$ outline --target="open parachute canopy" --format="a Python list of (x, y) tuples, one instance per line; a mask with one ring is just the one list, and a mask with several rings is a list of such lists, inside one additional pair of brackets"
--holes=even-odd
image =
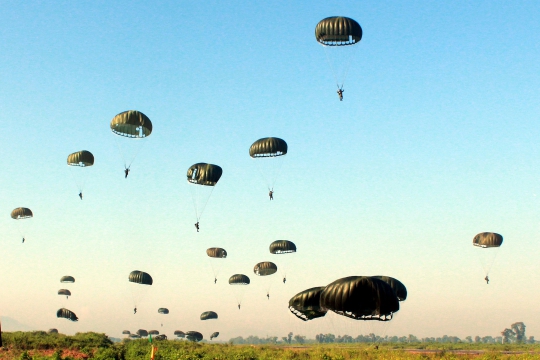
[(225, 249), (216, 247), (212, 247), (214, 248), (208, 248), (206, 251), (207, 255), (212, 258), (225, 258), (227, 257), (227, 253)]
[(94, 163), (94, 157), (92, 153), (88, 151), (84, 150), (73, 153), (71, 154), (70, 154), (67, 159), (67, 164), (70, 166), (78, 166), (83, 167), (92, 166)]
[(49, 334), (58, 334), (58, 330), (55, 328), (50, 328), (48, 331)]
[(152, 124), (149, 118), (144, 114), (135, 110), (129, 110), (116, 115), (112, 120), (110, 126), (113, 133), (120, 136), (132, 138), (143, 138), (149, 136), (152, 131)]
[(147, 334), (154, 335), (159, 335), (159, 331), (155, 330), (151, 330), (147, 332), (149, 333)]
[(370, 277), (375, 278), (383, 281), (389, 285), (393, 290), (397, 297), (399, 301), (403, 301), (406, 300), (407, 296), (407, 290), (403, 283), (396, 279), (388, 276), (372, 276)]
[(66, 289), (61, 289), (59, 290), (58, 291), (58, 295), (71, 296), (71, 294), (70, 290)]
[(151, 276), (147, 273), (141, 271), (135, 270), (129, 274), (129, 282), (146, 285), (151, 285), (153, 284), (153, 280)]
[(202, 340), (203, 340), (203, 336), (200, 332), (194, 331), (187, 331), (185, 335), (187, 339), (194, 342), (198, 342)]
[(158, 311), (159, 314), (169, 314), (169, 310), (166, 308), (159, 308)]
[(266, 276), (271, 275), (277, 272), (277, 265), (272, 262), (260, 262), (254, 266), (254, 273), (259, 276)]
[(69, 275), (67, 276), (62, 276), (60, 280), (61, 283), (73, 283), (75, 282), (75, 278), (73, 276), (69, 276)]
[(332, 17), (329, 17), (322, 20), (318, 23), (315, 29), (315, 36), (317, 41), (323, 45), (328, 46), (342, 46), (353, 45), (359, 42), (362, 38), (362, 28), (355, 20), (345, 17), (336, 16)]
[(75, 322), (78, 321), (78, 318), (75, 313), (65, 308), (62, 308), (57, 311), (57, 317), (60, 318), (65, 318), (67, 319)]
[(499, 247), (502, 245), (503, 241), (503, 236), (497, 233), (489, 232), (484, 232), (476, 235), (473, 239), (473, 245), (479, 247), (486, 248)]
[(219, 336), (219, 332), (215, 332), (211, 334), (210, 339), (211, 341), (213, 338), (217, 338)]
[(296, 246), (293, 242), (286, 240), (277, 240), (273, 242), (272, 242), (269, 247), (270, 253), (275, 254), (292, 253), (297, 251)]
[(207, 320), (214, 319), (218, 319), (218, 315), (216, 312), (212, 311), (205, 311), (207, 312), (203, 312), (200, 316), (200, 320)]
[(321, 308), (332, 311), (340, 315), (348, 317), (357, 320), (371, 320), (388, 321), (392, 319), (394, 313), (399, 311), (399, 302), (397, 297), (391, 287), (385, 282), (375, 278), (363, 276), (350, 276), (335, 281), (325, 287), (320, 296), (320, 304)]
[(174, 335), (180, 338), (184, 338), (185, 337), (185, 333), (183, 331), (179, 330), (175, 330), (174, 333)]
[(248, 276), (241, 274), (234, 274), (236, 275), (232, 275), (229, 279), (229, 284), (232, 285), (246, 285), (250, 284), (250, 280)]
[(190, 183), (199, 185), (210, 186), (215, 186), (219, 180), (222, 175), (222, 169), (220, 166), (211, 164), (203, 163), (198, 163), (193, 165), (188, 169), (187, 174), (187, 179)]
[(144, 337), (148, 336), (148, 331), (143, 329), (138, 329), (140, 330), (137, 330), (136, 334), (142, 337)]
[(21, 207), (14, 209), (11, 213), (11, 218), (16, 220), (30, 218), (34, 217), (32, 211), (28, 208), (22, 207)]
[(268, 138), (263, 138), (256, 141), (252, 144), (249, 150), (249, 153), (252, 158), (265, 157), (275, 157), (285, 155), (287, 154), (287, 143), (283, 139), (272, 137), (266, 137)]
[(306, 321), (325, 316), (327, 312), (327, 310), (320, 307), (320, 297), (322, 290), (326, 287), (322, 286), (323, 287), (316, 287), (305, 290), (293, 296), (289, 301), (289, 310), (296, 316), (301, 320)]
[(123, 330), (122, 333), (124, 335), (130, 335), (131, 334), (129, 330)]

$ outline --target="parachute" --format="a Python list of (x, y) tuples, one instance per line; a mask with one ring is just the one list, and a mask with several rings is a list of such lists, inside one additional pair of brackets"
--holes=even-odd
[(240, 309), (242, 300), (245, 292), (245, 285), (249, 285), (250, 284), (250, 280), (248, 276), (241, 274), (233, 274), (229, 279), (229, 284), (234, 286), (233, 287), (234, 295), (235, 295), (237, 302), (239, 310)]
[(11, 212), (11, 218), (15, 220), (27, 220), (22, 225), (20, 221), (17, 222), (18, 228), (19, 233), (22, 238), (24, 244), (25, 238), (26, 240), (29, 224), (27, 223), (29, 219), (33, 218), (33, 214), (31, 210), (29, 208), (21, 207), (20, 207), (15, 209)]
[(82, 201), (82, 194), (86, 179), (87, 171), (83, 169), (94, 165), (94, 157), (92, 153), (86, 150), (83, 150), (70, 154), (67, 159), (67, 164), (69, 167), (72, 176), (78, 188), (81, 199)]
[(65, 308), (62, 308), (57, 311), (57, 318), (65, 318), (67, 319), (75, 322), (78, 321), (78, 318), (75, 313)]
[(158, 311), (159, 314), (169, 314), (169, 310), (166, 308), (159, 308)]
[[(293, 242), (286, 240), (276, 240), (270, 244), (269, 249), (271, 254), (286, 254), (295, 253), (297, 250), (296, 246)], [(280, 263), (280, 272), (283, 279), (284, 284), (286, 282), (287, 271), (289, 268), (290, 257), (288, 256), (286, 257), (282, 257)]]
[(123, 330), (122, 333), (124, 335), (130, 335), (131, 334), (129, 330)]
[(166, 340), (167, 340), (167, 336), (164, 334), (160, 334), (162, 335), (156, 335), (154, 338), (154, 339), (159, 341)]
[(306, 321), (325, 316), (327, 312), (327, 310), (320, 307), (320, 296), (325, 287), (323, 286), (321, 287), (314, 287), (303, 291), (293, 296), (289, 301), (289, 309), (295, 316), (304, 321)]
[(59, 290), (58, 291), (58, 295), (62, 295), (67, 296), (65, 297), (71, 296), (71, 292), (67, 289), (61, 289)]
[(60, 280), (61, 283), (73, 283), (75, 282), (75, 278), (71, 276), (62, 276)]
[(137, 339), (141, 338), (141, 336), (137, 334), (130, 334), (129, 337), (132, 338)]
[(185, 333), (184, 332), (179, 330), (175, 330), (174, 333), (174, 335), (180, 338), (184, 338), (185, 337)]
[(315, 38), (324, 48), (328, 61), (334, 75), (338, 90), (343, 90), (343, 86), (348, 74), (349, 69), (351, 64), (355, 49), (355, 44), (359, 43), (362, 38), (363, 32), (361, 26), (354, 20), (346, 17), (334, 16), (323, 19), (319, 22), (315, 29)]
[(195, 209), (196, 217), (197, 220), (196, 227), (199, 223), (200, 219), (215, 186), (221, 177), (223, 172), (221, 166), (205, 163), (197, 163), (190, 167), (187, 172), (187, 180), (190, 185), (191, 193)]
[(218, 315), (216, 312), (212, 311), (205, 311), (207, 312), (203, 312), (200, 316), (200, 320), (205, 320), (218, 319)]
[(211, 334), (210, 339), (211, 340), (213, 340), (213, 338), (217, 338), (219, 336), (219, 332), (215, 332)]
[(266, 183), (269, 192), (273, 192), (274, 186), (282, 166), (284, 157), (283, 156), (287, 154), (288, 146), (286, 142), (282, 139), (274, 137), (268, 137), (266, 138), (262, 138), (254, 142), (249, 150), (250, 157), (256, 160), (256, 163), (260, 173)]
[(198, 342), (202, 340), (203, 340), (203, 336), (200, 332), (194, 331), (188, 331), (185, 335), (187, 339), (194, 342)]
[(254, 273), (259, 276), (262, 276), (264, 280), (264, 285), (267, 293), (268, 301), (270, 298), (269, 293), (272, 284), (271, 279), (273, 279), (267, 276), (272, 275), (276, 273), (278, 268), (277, 267), (273, 262), (260, 262), (254, 266)]
[(222, 259), (224, 259), (227, 257), (227, 253), (225, 249), (216, 247), (212, 247), (214, 248), (208, 248), (206, 251), (207, 256), (208, 254), (210, 265), (211, 265), (214, 276), (214, 281), (216, 284), (217, 280), (217, 276), (221, 270), (223, 264)]
[(375, 278), (383, 281), (389, 285), (393, 290), (399, 301), (403, 301), (406, 300), (407, 296), (407, 290), (403, 283), (396, 279), (388, 276), (372, 276), (370, 277)]
[(151, 276), (147, 273), (141, 271), (135, 270), (130, 273), (129, 278), (129, 282), (145, 285), (151, 285), (153, 284), (153, 280)]
[(58, 330), (56, 328), (52, 328), (48, 330), (48, 333), (51, 334), (58, 334)]
[(320, 296), (320, 305), (322, 309), (331, 310), (337, 314), (357, 320), (369, 320), (388, 321), (392, 319), (394, 313), (399, 311), (399, 301), (392, 288), (384, 281), (370, 277), (360, 276), (350, 276), (335, 281), (325, 287)]
[(148, 117), (139, 111), (131, 110), (120, 113), (113, 118), (110, 124), (111, 131), (115, 134), (115, 141), (124, 162), (125, 169), (128, 170), (142, 147), (141, 140), (147, 138), (152, 132), (152, 123)]
[(147, 331), (143, 329), (138, 329), (140, 330), (137, 330), (136, 334), (140, 336), (141, 337), (147, 337), (148, 335), (148, 331)]
[(143, 299), (151, 285), (153, 284), (153, 280), (151, 276), (147, 273), (137, 270), (133, 270), (129, 275), (128, 279), (130, 283), (130, 287), (132, 294), (133, 302), (136, 309), (142, 299)]
[(473, 239), (473, 244), (478, 250), (476, 252), (480, 262), (484, 270), (486, 278), (485, 279), (487, 280), (492, 267), (495, 260), (498, 254), (499, 249), (503, 242), (503, 236), (497, 233), (489, 232), (484, 232), (476, 235)]
[(159, 335), (159, 331), (155, 330), (150, 330), (149, 332), (148, 330), (148, 334), (155, 335)]

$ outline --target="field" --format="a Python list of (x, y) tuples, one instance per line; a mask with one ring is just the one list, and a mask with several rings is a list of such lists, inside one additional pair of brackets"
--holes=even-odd
[[(428, 344), (424, 343), (380, 345), (377, 350), (373, 345), (359, 344), (333, 344), (298, 346), (263, 345), (265, 346), (198, 343), (170, 340), (153, 342), (159, 348), (154, 360), (167, 359), (323, 359), (465, 359), (471, 358), (482, 359), (540, 359), (540, 345), (527, 345), (513, 344), (509, 345), (465, 344)], [(105, 334), (91, 333), (79, 333), (73, 336), (58, 334), (48, 334), (44, 332), (15, 332), (11, 333), (3, 333), (4, 346), (0, 352), (0, 359), (4, 360), (19, 359), (24, 360), (37, 359), (98, 359), (141, 360), (150, 358), (150, 343), (145, 339), (112, 343)]]

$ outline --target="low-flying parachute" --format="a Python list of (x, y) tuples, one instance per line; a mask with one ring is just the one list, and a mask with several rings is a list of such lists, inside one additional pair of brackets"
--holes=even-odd
[(151, 330), (147, 332), (149, 333), (147, 334), (154, 335), (159, 335), (159, 331), (155, 330)]
[(74, 312), (65, 308), (62, 308), (57, 311), (57, 317), (60, 318), (65, 318), (67, 319), (75, 322), (78, 321), (78, 318)]
[(94, 157), (92, 153), (86, 150), (83, 150), (70, 154), (67, 159), (67, 164), (79, 191), (79, 196), (82, 201), (83, 197), (83, 190), (86, 180), (87, 171), (85, 170), (86, 168), (94, 165)]
[(350, 18), (338, 16), (334, 16), (323, 19), (319, 22), (315, 29), (315, 38), (324, 48), (329, 64), (334, 76), (338, 90), (338, 94), (341, 101), (343, 98), (343, 86), (348, 74), (356, 46), (362, 38), (363, 32), (361, 26), (354, 20)]
[(203, 312), (200, 316), (200, 320), (205, 320), (218, 319), (218, 315), (216, 312), (212, 311), (205, 311), (207, 312)]
[(58, 330), (56, 328), (52, 328), (48, 330), (48, 333), (51, 334), (58, 334)]
[(148, 273), (138, 270), (134, 270), (129, 274), (128, 281), (129, 279), (135, 309), (134, 313), (136, 313), (136, 310), (139, 303), (146, 294), (148, 290), (153, 283), (153, 279)]
[(130, 334), (129, 337), (134, 339), (138, 339), (142, 337), (141, 336), (137, 334)]
[(250, 157), (256, 160), (256, 164), (268, 188), (270, 200), (273, 200), (274, 186), (282, 166), (284, 157), (287, 153), (288, 149), (287, 143), (282, 139), (275, 137), (268, 137), (266, 138), (262, 138), (254, 142), (249, 149), (249, 153)]
[(123, 330), (122, 333), (124, 335), (130, 335), (131, 334), (129, 330)]
[(215, 332), (211, 334), (210, 339), (210, 340), (214, 340), (213, 339), (218, 337), (219, 336), (219, 332)]
[(116, 115), (112, 120), (110, 124), (111, 131), (116, 135), (114, 138), (124, 162), (125, 171), (125, 177), (127, 178), (132, 163), (142, 147), (142, 140), (146, 138), (152, 133), (153, 125), (149, 118), (144, 114), (135, 110), (129, 110)]
[(325, 316), (327, 312), (327, 310), (320, 307), (320, 296), (325, 287), (321, 286), (322, 287), (314, 287), (303, 291), (293, 296), (289, 301), (289, 309), (295, 316), (304, 321), (306, 321)]
[(485, 280), (488, 285), (489, 283), (489, 273), (496, 258), (498, 254), (498, 250), (503, 242), (503, 236), (497, 233), (489, 232), (484, 232), (476, 235), (473, 239), (473, 245), (479, 249), (476, 253), (483, 268), (485, 273)]
[(200, 332), (194, 331), (189, 331), (185, 333), (186, 338), (191, 341), (196, 342), (203, 340), (203, 336)]
[(243, 274), (233, 274), (229, 279), (229, 284), (234, 286), (233, 287), (234, 294), (235, 296), (238, 304), (238, 308), (240, 311), (242, 299), (245, 292), (245, 286), (250, 284), (250, 280), (249, 277)]
[(160, 341), (167, 340), (167, 336), (164, 334), (160, 334), (162, 335), (156, 335), (154, 339)]
[(68, 297), (72, 295), (71, 294), (70, 290), (66, 289), (62, 289), (58, 290), (58, 295), (63, 295), (67, 297), (65, 298), (70, 298)]
[(190, 167), (187, 172), (187, 177), (195, 209), (196, 218), (197, 222), (194, 224), (198, 233), (199, 230), (199, 221), (215, 186), (221, 177), (223, 171), (220, 166), (206, 163), (197, 163)]
[[(269, 249), (271, 254), (275, 254), (279, 255), (295, 253), (297, 250), (296, 246), (293, 242), (286, 240), (276, 240), (270, 244)], [(284, 285), (286, 282), (287, 271), (289, 267), (289, 263), (290, 257), (286, 256), (287, 257), (282, 257), (280, 263), (280, 270), (283, 280)]]
[(179, 330), (175, 330), (174, 332), (175, 333), (173, 334), (179, 338), (183, 338), (185, 337), (185, 333), (184, 332)]
[(75, 278), (72, 276), (66, 275), (68, 276), (62, 276), (60, 280), (61, 283), (73, 283), (75, 282)]
[(169, 310), (166, 308), (159, 308), (158, 311), (159, 314), (169, 314)]
[(227, 256), (227, 252), (225, 249), (217, 247), (207, 248), (206, 253), (208, 256), (210, 264), (211, 265), (214, 276), (214, 283), (217, 283), (217, 276), (222, 268), (223, 262), (222, 260), (226, 258)]
[[(28, 208), (22, 207), (21, 207), (14, 209), (11, 213), (11, 218), (15, 220), (19, 220), (17, 223), (19, 232), (22, 238), (22, 243), (24, 243), (25, 242), (28, 228), (28, 224), (27, 223), (29, 219), (33, 218), (33, 214), (31, 210)], [(21, 224), (20, 220), (26, 220), (24, 224)]]
[(138, 331), (135, 333), (141, 337), (147, 337), (148, 335), (148, 331), (143, 329), (138, 329), (140, 330), (136, 330)]
[(370, 277), (375, 278), (383, 281), (387, 283), (392, 289), (400, 302), (406, 300), (407, 296), (407, 290), (404, 284), (402, 283), (398, 280), (392, 277), (386, 276), (381, 276), (377, 275), (379, 276), (372, 276)]
[(267, 294), (267, 295), (268, 301), (270, 297), (269, 293), (271, 285), (271, 279), (273, 279), (268, 276), (276, 273), (278, 268), (277, 267), (273, 262), (269, 262), (265, 261), (266, 262), (261, 262), (257, 263), (254, 267), (254, 273), (259, 276), (263, 277)]
[(320, 294), (320, 304), (321, 308), (332, 311), (340, 315), (348, 317), (357, 320), (369, 320), (388, 321), (392, 319), (394, 313), (399, 311), (399, 301), (392, 288), (385, 282), (375, 278), (363, 276), (350, 276), (335, 281), (325, 287)]

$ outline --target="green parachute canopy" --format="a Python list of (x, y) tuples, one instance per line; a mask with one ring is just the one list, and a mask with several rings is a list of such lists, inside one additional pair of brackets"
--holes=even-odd
[(122, 333), (124, 335), (130, 335), (131, 334), (129, 330), (123, 330)]
[(287, 143), (283, 139), (272, 137), (266, 137), (268, 138), (263, 138), (256, 141), (252, 144), (249, 150), (249, 153), (252, 158), (265, 157), (275, 157), (285, 155), (287, 154)]
[(185, 333), (184, 332), (179, 330), (175, 330), (174, 333), (174, 335), (180, 338), (184, 338), (185, 337)]
[(293, 242), (286, 240), (277, 240), (273, 242), (272, 242), (269, 247), (270, 253), (275, 254), (292, 253), (297, 251), (296, 246)]
[(372, 276), (370, 277), (375, 278), (383, 281), (389, 285), (393, 290), (397, 297), (399, 301), (402, 301), (406, 300), (407, 296), (407, 290), (404, 284), (402, 283), (398, 280), (392, 277), (387, 276), (383, 276), (377, 275), (379, 276)]
[(159, 331), (155, 330), (151, 330), (147, 332), (149, 333), (147, 334), (154, 335), (159, 335)]
[(58, 330), (56, 328), (52, 328), (48, 330), (48, 333), (51, 334), (58, 334)]
[(59, 290), (58, 291), (58, 295), (71, 296), (71, 294), (70, 290), (66, 289), (61, 289)]
[(362, 37), (362, 28), (355, 20), (345, 17), (335, 16), (333, 17), (329, 17), (322, 20), (318, 23), (315, 29), (315, 36), (317, 41), (323, 45), (328, 46), (342, 46), (353, 45), (359, 42)]
[(219, 332), (215, 332), (211, 334), (210, 339), (211, 340), (213, 340), (213, 338), (217, 338), (219, 336)]
[(60, 280), (61, 283), (73, 283), (75, 282), (75, 278), (71, 276), (62, 276)]
[(385, 282), (375, 278), (363, 276), (351, 276), (337, 280), (325, 287), (320, 296), (320, 304), (321, 308), (334, 311), (336, 313), (357, 320), (371, 320), (388, 321), (392, 319), (394, 313), (399, 311), (399, 301), (392, 288)]
[(314, 287), (303, 291), (293, 296), (289, 301), (289, 310), (296, 316), (301, 320), (306, 321), (325, 316), (327, 312), (327, 310), (320, 307), (320, 296), (325, 287), (321, 286), (322, 287)]
[(143, 138), (149, 136), (152, 131), (152, 124), (149, 118), (141, 112), (134, 110), (126, 111), (119, 114), (114, 117), (111, 122), (110, 127), (113, 133), (120, 136), (132, 138)]
[(147, 331), (143, 329), (138, 329), (140, 330), (137, 330), (136, 334), (140, 336), (140, 337), (144, 337), (148, 336), (148, 332)]
[(136, 271), (132, 271), (129, 275), (129, 282), (146, 285), (151, 285), (153, 284), (153, 280), (151, 276), (147, 273), (141, 271), (135, 270)]
[(212, 311), (205, 311), (207, 312), (203, 312), (200, 316), (200, 320), (207, 320), (214, 319), (218, 319), (218, 315), (216, 312)]
[(232, 275), (229, 279), (229, 284), (232, 285), (246, 285), (250, 284), (250, 280), (248, 276), (241, 274), (234, 274), (236, 275)]
[(227, 257), (227, 253), (225, 249), (216, 247), (212, 247), (214, 248), (208, 248), (206, 251), (207, 255), (212, 258), (225, 258)]
[(473, 245), (475, 246), (484, 248), (499, 247), (502, 245), (503, 241), (503, 236), (497, 233), (489, 232), (484, 232), (476, 235), (473, 240)]
[(203, 340), (203, 336), (200, 332), (194, 331), (187, 331), (185, 335), (187, 339), (194, 342), (198, 342), (202, 340)]
[(67, 319), (75, 322), (78, 321), (78, 318), (75, 313), (65, 308), (62, 308), (57, 311), (57, 317), (60, 318), (65, 318)]
[(199, 185), (210, 186), (215, 186), (219, 180), (222, 175), (222, 169), (220, 166), (211, 164), (203, 163), (198, 163), (193, 165), (188, 169), (187, 174), (187, 179), (190, 183)]
[(18, 220), (22, 219), (31, 218), (33, 217), (33, 215), (32, 211), (28, 208), (22, 207), (21, 207), (14, 209), (11, 213), (12, 220), (13, 219)]
[(88, 151), (84, 150), (73, 153), (71, 154), (70, 154), (67, 159), (67, 164), (71, 166), (78, 166), (83, 167), (92, 166), (94, 163), (94, 157), (92, 153)]
[(159, 308), (158, 311), (159, 314), (169, 314), (169, 310), (166, 308)]
[(277, 272), (277, 265), (272, 262), (261, 262), (257, 264), (256, 264), (254, 268), (254, 273), (259, 276), (266, 276), (271, 275)]

